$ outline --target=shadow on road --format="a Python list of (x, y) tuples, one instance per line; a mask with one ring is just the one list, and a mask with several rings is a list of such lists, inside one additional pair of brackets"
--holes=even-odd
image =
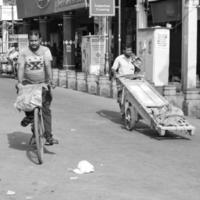
[[(27, 133), (21, 132), (12, 132), (14, 133), (9, 133), (7, 134), (9, 146), (10, 148), (22, 151), (26, 151), (26, 154), (29, 160), (34, 163), (37, 164), (38, 164), (37, 154), (36, 149), (34, 145), (30, 145), (29, 143), (31, 136), (32, 135)], [(47, 148), (44, 147), (44, 153), (51, 154), (55, 154), (54, 152), (50, 152)]]
[(160, 141), (163, 140), (179, 140), (177, 139), (186, 140), (191, 140), (191, 139), (185, 136), (185, 137), (181, 135), (171, 132), (168, 132), (168, 130), (164, 136), (159, 136), (159, 135), (155, 130), (149, 129), (147, 126), (146, 128), (142, 127), (137, 128), (137, 126), (135, 130), (141, 134), (142, 134), (149, 137), (153, 139), (160, 140)]
[(7, 134), (9, 145), (9, 147), (17, 150), (26, 151), (27, 149), (28, 147), (29, 149), (29, 142), (31, 135), (27, 133), (21, 132), (12, 132), (14, 133), (9, 133)]
[[(142, 134), (149, 137), (153, 139), (160, 140), (175, 140), (179, 139), (186, 140), (190, 140), (190, 138), (185, 137), (187, 136), (176, 134), (175, 132), (171, 132), (167, 131), (166, 132), (164, 136), (159, 136), (158, 132), (156, 130), (150, 129), (144, 121), (140, 120), (136, 125), (134, 129), (135, 130), (141, 134)], [(183, 134), (185, 133), (181, 133), (179, 134)]]
[(104, 118), (106, 118), (113, 122), (117, 124), (119, 124), (123, 126), (124, 124), (122, 119), (121, 118), (120, 112), (118, 112), (107, 110), (102, 110), (95, 112), (100, 116)]
[[(136, 131), (139, 133), (154, 139), (159, 140), (172, 140), (179, 139), (188, 140), (192, 140), (186, 136), (184, 137), (184, 133), (180, 133), (183, 134), (183, 135), (176, 134), (171, 132), (166, 132), (165, 136), (159, 136), (157, 132), (156, 131), (151, 129), (146, 125), (144, 121), (140, 120), (136, 125), (134, 129)], [(128, 132), (132, 132), (125, 129), (124, 123), (119, 112), (112, 111), (108, 110), (101, 110), (96, 113), (102, 117), (106, 118), (111, 121), (115, 123), (120, 124), (122, 129), (126, 130)]]

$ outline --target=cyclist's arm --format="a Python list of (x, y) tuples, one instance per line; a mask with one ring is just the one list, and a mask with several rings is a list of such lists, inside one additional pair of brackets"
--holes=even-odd
[(46, 81), (50, 83), (50, 85), (53, 81), (52, 74), (52, 61), (53, 59), (50, 51), (47, 47), (47, 49), (45, 53), (44, 58), (46, 70)]
[(52, 82), (52, 72), (51, 65), (51, 61), (45, 61), (46, 70), (47, 76), (47, 78), (48, 82)]
[(18, 63), (18, 68), (17, 73), (18, 83), (22, 83), (24, 76), (24, 69), (25, 61), (22, 59), (20, 59)]

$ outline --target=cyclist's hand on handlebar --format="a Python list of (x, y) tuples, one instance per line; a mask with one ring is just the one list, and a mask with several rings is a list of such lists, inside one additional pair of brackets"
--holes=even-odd
[(23, 86), (23, 84), (21, 83), (16, 83), (15, 88), (16, 86), (16, 89), (20, 90)]
[(19, 90), (23, 87), (23, 84), (21, 83), (16, 83), (15, 87), (17, 91), (18, 94)]

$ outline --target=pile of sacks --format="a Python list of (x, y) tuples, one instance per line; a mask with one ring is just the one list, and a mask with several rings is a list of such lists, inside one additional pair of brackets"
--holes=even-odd
[(166, 126), (185, 126), (189, 125), (186, 121), (184, 117), (184, 114), (182, 110), (181, 109), (169, 104), (159, 108), (151, 108), (152, 114), (155, 120), (159, 125)]

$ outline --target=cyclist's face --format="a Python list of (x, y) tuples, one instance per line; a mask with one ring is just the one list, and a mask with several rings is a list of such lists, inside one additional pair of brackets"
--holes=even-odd
[(40, 37), (37, 35), (31, 35), (29, 38), (29, 47), (33, 50), (35, 51), (39, 48), (41, 41)]

